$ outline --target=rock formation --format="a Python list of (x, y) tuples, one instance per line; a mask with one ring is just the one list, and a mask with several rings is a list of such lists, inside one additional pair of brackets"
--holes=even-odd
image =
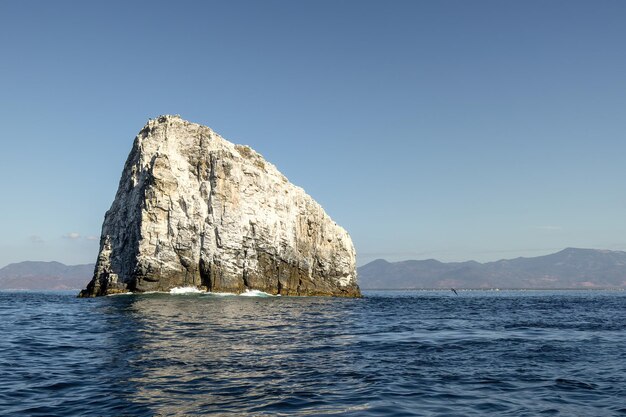
[(80, 296), (87, 297), (126, 292), (167, 291), (174, 287), (191, 286), (214, 292), (242, 292), (248, 289), (260, 290), (271, 294), (306, 295), (361, 296), (356, 280), (355, 251), (348, 233), (334, 222), (317, 203), (300, 188), (292, 184), (271, 164), (249, 147), (231, 144), (207, 127), (185, 121), (177, 116), (162, 116), (148, 122), (136, 138), (124, 168), (115, 199), (104, 220), (94, 277)]

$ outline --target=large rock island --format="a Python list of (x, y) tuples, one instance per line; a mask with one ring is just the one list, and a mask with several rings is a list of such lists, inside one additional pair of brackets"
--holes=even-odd
[(162, 116), (149, 122), (138, 134), (124, 168), (115, 199), (104, 220), (98, 257), (93, 278), (79, 296), (90, 297), (125, 292), (167, 291), (175, 287), (190, 286), (209, 291), (241, 293), (248, 289), (283, 295), (323, 295), (357, 297), (360, 293), (356, 279), (355, 250), (348, 233), (334, 222), (316, 202), (300, 188), (292, 184), (271, 164), (249, 147), (234, 144), (224, 139), (207, 127), (185, 121), (177, 116)]

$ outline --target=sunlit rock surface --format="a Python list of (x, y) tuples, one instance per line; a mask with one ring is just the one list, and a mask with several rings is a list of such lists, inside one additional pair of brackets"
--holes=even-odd
[(193, 286), (208, 291), (241, 293), (248, 289), (259, 290), (272, 294), (301, 295), (361, 296), (356, 280), (355, 251), (348, 233), (334, 222), (317, 203), (300, 188), (292, 184), (271, 164), (249, 147), (234, 144), (224, 139), (207, 127), (185, 121), (177, 116), (162, 116), (151, 121), (139, 132), (124, 168), (115, 200), (104, 218), (98, 258), (93, 278), (81, 295), (87, 297), (125, 292), (168, 291), (172, 288)]

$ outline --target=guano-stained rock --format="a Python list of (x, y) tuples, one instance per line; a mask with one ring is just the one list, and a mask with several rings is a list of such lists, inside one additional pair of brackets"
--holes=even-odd
[(315, 201), (300, 188), (292, 184), (271, 164), (249, 147), (231, 144), (207, 127), (185, 121), (177, 116), (162, 116), (148, 122), (136, 138), (124, 168), (115, 199), (104, 220), (94, 277), (80, 296), (89, 297), (126, 292), (167, 291), (174, 287), (191, 286), (213, 292), (242, 292), (249, 288), (273, 294), (302, 295), (361, 296), (356, 280), (355, 251), (348, 233), (334, 222)]

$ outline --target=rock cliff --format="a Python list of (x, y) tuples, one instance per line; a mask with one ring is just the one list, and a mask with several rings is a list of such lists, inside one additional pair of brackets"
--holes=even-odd
[(166, 291), (174, 287), (191, 286), (210, 291), (240, 293), (248, 289), (260, 290), (271, 294), (306, 295), (361, 296), (356, 280), (355, 251), (348, 233), (334, 222), (317, 203), (300, 188), (292, 184), (271, 164), (249, 147), (230, 143), (207, 127), (185, 121), (177, 116), (162, 116), (149, 122), (138, 134), (124, 168), (115, 199), (104, 220), (98, 257), (93, 278), (79, 296), (88, 297), (124, 292)]

